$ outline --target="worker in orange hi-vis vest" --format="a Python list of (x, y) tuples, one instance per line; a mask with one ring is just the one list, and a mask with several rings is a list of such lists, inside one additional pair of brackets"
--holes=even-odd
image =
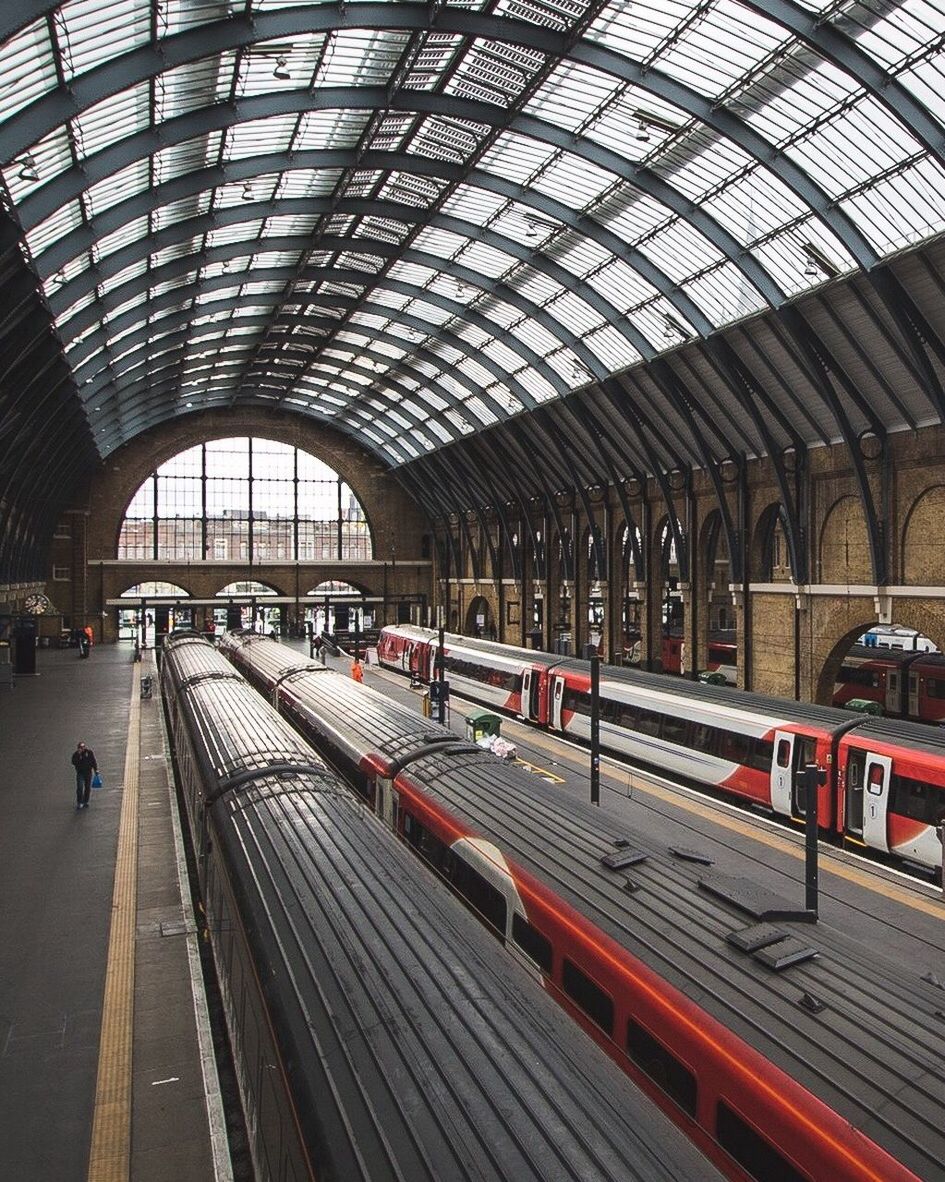
[(355, 659), (353, 662), (351, 669), (351, 675), (354, 680), (359, 683), (363, 683), (363, 668), (359, 660)]

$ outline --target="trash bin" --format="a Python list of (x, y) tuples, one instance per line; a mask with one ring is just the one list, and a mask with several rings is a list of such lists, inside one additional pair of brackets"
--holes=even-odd
[(865, 714), (875, 716), (882, 716), (884, 712), (882, 704), (873, 700), (855, 698), (849, 700), (844, 704), (846, 709)]
[(501, 717), (492, 712), (481, 708), (477, 708), (469, 712), (466, 718), (466, 739), (475, 743), (485, 735), (500, 737)]
[(697, 681), (703, 684), (718, 686), (728, 684), (725, 675), (717, 671), (703, 671), (698, 674)]

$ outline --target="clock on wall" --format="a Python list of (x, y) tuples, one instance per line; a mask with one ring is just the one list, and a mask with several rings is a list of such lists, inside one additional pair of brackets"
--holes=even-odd
[(25, 612), (38, 615), (44, 613), (50, 606), (50, 600), (44, 594), (30, 594), (25, 601)]

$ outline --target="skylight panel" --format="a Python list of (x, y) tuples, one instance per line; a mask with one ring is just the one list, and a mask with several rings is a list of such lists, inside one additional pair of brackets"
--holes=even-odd
[(612, 325), (603, 325), (585, 337), (583, 343), (599, 360), (603, 368), (610, 373), (627, 367), (640, 361), (642, 356), (625, 335)]
[(356, 146), (368, 123), (370, 112), (347, 110), (308, 111), (302, 116), (292, 144), (293, 151), (352, 148)]
[(920, 151), (920, 146), (890, 114), (875, 100), (865, 97), (857, 104), (822, 125), (811, 134), (787, 149), (787, 154), (794, 159), (833, 197), (867, 181)]
[(678, 38), (673, 38), (665, 50), (655, 59), (660, 69), (707, 96), (718, 97), (744, 76), (754, 70), (780, 46), (788, 42), (788, 34), (755, 10), (747, 21), (745, 9), (729, 0), (718, 0), (715, 4), (700, 11), (701, 19), (691, 21)]
[(0, 77), (4, 80), (0, 92), (0, 120), (5, 120), (57, 87), (55, 63), (45, 19), (40, 19), (0, 46)]
[(532, 182), (536, 189), (564, 202), (574, 209), (582, 209), (600, 197), (613, 186), (616, 179), (615, 175), (592, 164), (588, 161), (567, 153), (562, 153)]
[(297, 118), (293, 113), (238, 123), (227, 130), (224, 158), (231, 160), (286, 151), (291, 143), (295, 129)]
[(919, 63), (902, 76), (903, 83), (930, 112), (941, 123), (945, 123), (945, 66), (941, 57), (938, 56), (930, 60)]
[(537, 370), (530, 369), (522, 372), (519, 378), (520, 382), (536, 403), (542, 403), (558, 397), (558, 390), (541, 374)]
[(64, 73), (68, 80), (110, 60), (148, 43), (151, 36), (151, 6), (148, 0), (70, 0), (58, 9), (56, 25), (63, 52)]
[(222, 132), (213, 132), (173, 145), (156, 153), (152, 156), (156, 184), (164, 183), (205, 167), (217, 158), (222, 136)]
[(608, 194), (606, 199), (591, 210), (588, 215), (631, 245), (636, 245), (644, 235), (651, 233), (656, 227), (665, 224), (673, 216), (668, 209), (653, 198), (628, 184), (623, 184)]
[(589, 276), (587, 282), (593, 289), (598, 291), (621, 313), (625, 313), (629, 310), (653, 298), (657, 290), (642, 277), (638, 270), (615, 258), (599, 271)]
[(508, 199), (500, 194), (495, 194), (470, 184), (461, 184), (443, 201), (442, 210), (444, 214), (454, 216), (478, 226), (486, 225), (508, 203)]
[(893, 174), (840, 204), (881, 254), (892, 252), (914, 244), (945, 229), (945, 172), (935, 160), (925, 157), (903, 172)]
[(162, 122), (229, 98), (237, 57), (235, 50), (227, 50), (211, 57), (188, 63), (163, 71), (155, 80), (155, 121)]
[(410, 303), (409, 308), (410, 314), (432, 324), (441, 325), (447, 322), (454, 314), (452, 310), (448, 310), (432, 305), (421, 299), (416, 299)]
[(750, 305), (746, 308), (746, 297), (750, 296), (752, 291), (745, 283), (743, 273), (732, 263), (726, 262), (683, 284), (683, 288), (714, 326), (721, 326), (739, 319), (754, 308)]
[(380, 31), (368, 29), (356, 29), (333, 33), (323, 61), (315, 80), (315, 86), (379, 86), (389, 82), (409, 41), (410, 34), (403, 32)]
[(312, 169), (290, 168), (280, 177), (278, 191), (281, 198), (315, 198), (332, 194), (342, 173), (340, 169)]
[(199, 240), (194, 237), (186, 241), (171, 244), (161, 250), (150, 254), (151, 268), (156, 271), (162, 267), (173, 262), (178, 259), (198, 253), (200, 246)]
[(482, 352), (500, 367), (504, 372), (518, 376), (527, 365), (525, 359), (509, 345), (497, 338), (491, 340), (482, 347)]
[(499, 416), (482, 399), (477, 396), (471, 396), (464, 403), (464, 409), (475, 417), (482, 426), (486, 426), (491, 425), (499, 421)]
[(458, 234), (432, 226), (428, 226), (421, 229), (414, 240), (415, 249), (424, 251), (443, 259), (450, 259), (459, 251), (469, 243), (469, 239)]
[(79, 159), (84, 159), (130, 135), (149, 127), (151, 118), (150, 89), (147, 83), (142, 83), (100, 101), (73, 119), (72, 124)]
[(58, 326), (63, 327), (73, 318), (81, 312), (95, 303), (97, 297), (93, 291), (85, 294), (79, 298), (67, 308), (56, 312), (56, 321)]
[(521, 184), (525, 183), (538, 170), (554, 158), (557, 150), (521, 135), (509, 132), (503, 132), (483, 156), (479, 166), (489, 172), (506, 180)]
[(32, 146), (29, 151), (21, 154), (3, 168), (2, 174), (14, 203), (18, 204), (46, 183), (73, 165), (68, 135), (65, 127), (59, 127)]
[(560, 63), (539, 90), (524, 107), (527, 112), (564, 129), (576, 132), (601, 107), (612, 100), (623, 84), (617, 79), (600, 71), (577, 63), (564, 61)]
[(670, 277), (679, 281), (722, 259), (721, 252), (690, 224), (681, 219), (677, 219), (640, 244), (640, 250), (649, 257)]
[(523, 318), (521, 322), (511, 327), (511, 334), (541, 356), (549, 354), (560, 348), (563, 339), (570, 335), (567, 330), (563, 330), (562, 337), (558, 337), (536, 321), (529, 318)]
[(547, 311), (570, 331), (582, 335), (601, 325), (604, 321), (603, 316), (576, 293), (566, 291), (548, 305)]
[(708, 128), (703, 128), (688, 135), (685, 143), (653, 162), (653, 169), (694, 201), (700, 202), (708, 192), (724, 184), (737, 174), (742, 173), (754, 166), (753, 158), (731, 140), (720, 138)]
[(520, 294), (529, 301), (538, 305), (544, 305), (562, 293), (564, 289), (560, 283), (538, 269), (526, 266), (518, 268), (515, 274), (509, 277), (508, 286)]
[(644, 60), (675, 30), (677, 26), (691, 11), (690, 3), (656, 3), (651, 0), (615, 0), (602, 11), (590, 27), (589, 36), (635, 60)]
[(474, 242), (461, 252), (457, 260), (462, 265), (473, 271), (493, 279), (497, 279), (506, 273), (509, 269), (517, 264), (517, 260), (512, 256), (482, 243)]
[(89, 215), (94, 218), (113, 206), (133, 196), (146, 192), (150, 186), (150, 173), (148, 159), (134, 161), (126, 167), (112, 174), (88, 188), (82, 196)]
[[(791, 138), (806, 133), (813, 123), (849, 100), (858, 91), (858, 85), (853, 78), (825, 61), (817, 60), (792, 70), (796, 76), (791, 83), (789, 74), (773, 76), (769, 88), (770, 98), (762, 109), (745, 111), (745, 120), (769, 140), (779, 145)], [(765, 88), (759, 83), (752, 92), (762, 93)]]
[(469, 421), (454, 408), (448, 408), (443, 414), (443, 418), (461, 434), (469, 434), (474, 432), (475, 428)]
[(26, 235), (26, 241), (33, 256), (38, 257), (52, 244), (82, 224), (81, 210), (78, 201), (73, 201), (62, 206)]
[(205, 214), (210, 207), (211, 191), (205, 190), (199, 193), (158, 208), (152, 214), (152, 224), (155, 232)]
[(211, 249), (221, 245), (240, 242), (247, 243), (258, 238), (265, 222), (259, 219), (227, 225), (222, 225), (215, 228), (206, 235), (207, 248)]
[(808, 207), (777, 177), (766, 169), (758, 167), (704, 202), (704, 209), (740, 242), (749, 243), (809, 214)]

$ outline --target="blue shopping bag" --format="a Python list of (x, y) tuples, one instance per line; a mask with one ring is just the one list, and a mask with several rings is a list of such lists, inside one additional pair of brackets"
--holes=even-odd
[(92, 789), (100, 789), (103, 785), (103, 781), (101, 775), (97, 772), (94, 773), (91, 784)]

